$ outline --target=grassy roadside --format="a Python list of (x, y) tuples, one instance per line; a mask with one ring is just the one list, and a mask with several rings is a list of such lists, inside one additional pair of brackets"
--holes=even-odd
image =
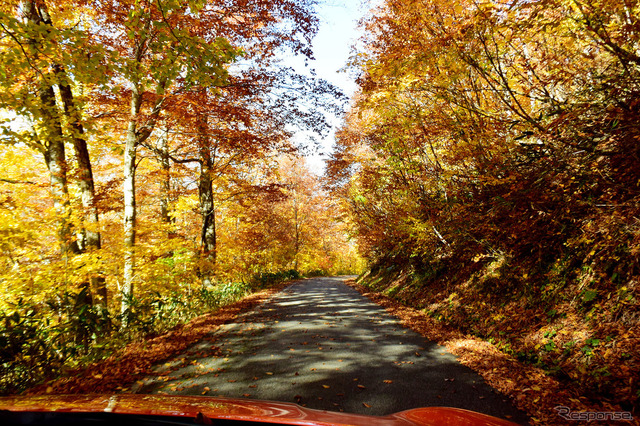
[[(447, 298), (441, 293), (431, 293), (413, 283), (411, 274), (399, 274), (384, 270), (373, 274), (369, 273), (349, 284), (402, 320), (403, 324), (442, 345), (459, 358), (461, 362), (478, 372), (493, 388), (511, 398), (515, 405), (527, 413), (534, 424), (566, 424), (555, 407), (566, 406), (573, 412), (631, 412), (635, 420), (635, 424), (639, 424), (637, 410), (628, 399), (621, 404), (609, 395), (597, 394), (597, 388), (585, 388), (584, 383), (592, 379), (572, 380), (562, 375), (553, 374), (540, 363), (518, 356), (517, 347), (506, 350), (504, 346), (489, 336), (494, 335), (515, 340), (515, 336), (523, 334), (536, 342), (533, 346), (553, 340), (545, 336), (544, 330), (557, 329), (560, 336), (576, 338), (579, 331), (577, 325), (562, 327), (558, 325), (568, 323), (567, 318), (577, 320), (569, 315), (562, 317), (560, 322), (542, 321), (547, 326), (538, 328), (539, 335), (531, 331), (539, 324), (531, 316), (533, 311), (523, 312), (514, 305), (502, 306), (491, 303), (491, 298), (484, 298), (473, 303), (460, 285), (457, 293), (450, 291)], [(617, 346), (604, 342), (602, 348), (592, 345), (589, 356), (614, 348), (618, 352), (633, 350), (616, 341)], [(584, 356), (571, 358), (574, 363), (586, 361), (587, 351), (577, 350)], [(630, 370), (630, 365), (617, 365), (621, 372)], [(630, 373), (627, 383), (634, 384), (637, 377)], [(523, 324), (528, 324), (529, 329), (524, 329)], [(593, 370), (585, 372), (591, 376)]]

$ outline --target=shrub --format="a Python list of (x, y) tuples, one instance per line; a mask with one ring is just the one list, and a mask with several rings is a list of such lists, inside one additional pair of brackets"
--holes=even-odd
[(265, 273), (261, 273), (254, 275), (251, 281), (252, 285), (257, 288), (265, 288), (288, 280), (297, 279), (301, 277), (300, 273), (297, 270), (291, 269), (287, 271), (281, 271), (274, 273), (269, 272)]
[[(129, 341), (162, 332), (207, 312), (237, 301), (251, 291), (247, 283), (225, 283), (213, 288), (164, 294), (156, 292), (142, 298), (130, 297), (128, 311), (112, 318), (97, 307), (90, 304), (86, 294), (81, 291), (77, 293), (67, 292), (40, 305), (19, 302), (11, 313), (0, 311), (0, 394), (18, 393), (60, 373), (63, 368), (76, 366), (108, 355), (112, 349), (119, 347)], [(268, 282), (296, 275), (290, 272), (266, 276)], [(128, 327), (122, 331), (119, 326), (126, 314)]]

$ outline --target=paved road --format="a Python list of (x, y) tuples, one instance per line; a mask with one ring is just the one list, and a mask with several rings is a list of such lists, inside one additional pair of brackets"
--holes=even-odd
[(401, 326), (397, 319), (343, 283), (342, 278), (316, 278), (297, 282), (254, 310), (238, 317), (235, 322), (223, 326), (212, 339), (203, 341), (184, 354), (156, 368), (160, 376), (147, 378), (133, 390), (139, 393), (158, 393), (221, 396), (295, 402), (311, 408), (377, 415), (381, 415), (422, 406), (448, 406), (464, 408), (525, 423), (527, 418), (485, 384), (480, 376), (461, 364), (442, 347)]

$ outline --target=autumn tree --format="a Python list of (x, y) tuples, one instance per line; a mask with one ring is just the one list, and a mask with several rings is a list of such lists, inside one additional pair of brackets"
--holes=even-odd
[(201, 222), (202, 279), (206, 286), (211, 285), (217, 254), (216, 203), (240, 196), (252, 188), (236, 171), (245, 169), (248, 164), (257, 165), (277, 153), (290, 152), (294, 149), (289, 140), (293, 128), (324, 132), (327, 126), (324, 114), (335, 112), (340, 95), (336, 88), (324, 81), (299, 75), (293, 69), (279, 65), (279, 56), (283, 52), (311, 57), (310, 41), (316, 31), (317, 21), (313, 14), (313, 2), (292, 1), (288, 2), (262, 2), (249, 5), (227, 3), (210, 7), (232, 18), (217, 21), (217, 33), (242, 49), (243, 59), (236, 65), (230, 67), (227, 82), (214, 88), (203, 86), (175, 97), (168, 107), (173, 115), (166, 118), (174, 144), (167, 151), (172, 162), (179, 164), (199, 164), (198, 182)]
[[(102, 57), (100, 48), (86, 38), (82, 28), (74, 27), (68, 22), (76, 17), (63, 9), (64, 5), (54, 5), (52, 14), (45, 2), (25, 1), (6, 4), (6, 9), (2, 11), (3, 21), (2, 29), (5, 42), (2, 52), (5, 69), (3, 76), (2, 106), (23, 123), (33, 123), (22, 131), (15, 121), (3, 129), (8, 141), (33, 147), (42, 153), (50, 173), (51, 188), (58, 219), (58, 232), (62, 253), (65, 258), (81, 252), (99, 250), (101, 245), (95, 197), (95, 188), (84, 125), (85, 119), (82, 113), (82, 102), (73, 91), (73, 84), (99, 84), (101, 80), (99, 65)], [(70, 141), (74, 149), (76, 162), (73, 177), (79, 188), (83, 215), (75, 230), (72, 221), (69, 194), (70, 165), (66, 158), (65, 143)], [(90, 280), (98, 303), (106, 307), (106, 289), (104, 279), (93, 272)], [(92, 291), (85, 282), (85, 293), (90, 298)], [(85, 56), (79, 56), (78, 46), (83, 46)], [(66, 71), (73, 68), (74, 74), (73, 80)]]
[(321, 179), (310, 171), (301, 157), (294, 155), (279, 156), (270, 173), (259, 173), (253, 176), (253, 191), (246, 191), (235, 205), (229, 206), (225, 211), (223, 226), (225, 231), (221, 236), (220, 246), (225, 248), (221, 261), (226, 265), (231, 262), (243, 264), (243, 273), (249, 276), (263, 272), (276, 272), (284, 270), (294, 270), (301, 274), (314, 273), (331, 274), (360, 272), (362, 265), (352, 242), (348, 241), (347, 228), (339, 207), (322, 188)]
[[(484, 227), (493, 237), (481, 234), (469, 219), (479, 207), (491, 215), (498, 212), (492, 203), (510, 193), (508, 205), (540, 212), (526, 203), (532, 198), (520, 191), (536, 191), (538, 199), (552, 207), (565, 199), (569, 180), (593, 180), (609, 185), (588, 170), (612, 170), (602, 162), (615, 156), (610, 137), (600, 132), (609, 126), (592, 126), (595, 110), (608, 117), (613, 107), (601, 95), (608, 89), (620, 105), (627, 105), (626, 95), (612, 88), (634, 76), (628, 46), (620, 34), (634, 38), (632, 13), (624, 5), (563, 4), (561, 13), (546, 3), (487, 3), (398, 1), (385, 3), (368, 23), (367, 49), (360, 58), (362, 92), (343, 137), (343, 159), (349, 157), (361, 167), (356, 173), (361, 191), (351, 197), (355, 207), (375, 213), (369, 227), (380, 232), (380, 246), (391, 230), (409, 245), (422, 252), (447, 251), (451, 240), (486, 244), (489, 250), (502, 250), (500, 230)], [(359, 162), (356, 154), (363, 151), (358, 145), (371, 149), (372, 157)], [(615, 22), (606, 36), (593, 22)], [(390, 197), (388, 207), (379, 205), (384, 196), (373, 195), (375, 190)], [(382, 220), (386, 211), (398, 222)], [(558, 222), (567, 225), (569, 218), (561, 214)]]
[(157, 2), (130, 3), (124, 2), (119, 4), (107, 3), (98, 5), (97, 27), (103, 29), (98, 34), (103, 42), (112, 51), (113, 83), (127, 82), (121, 89), (128, 93), (129, 103), (127, 114), (123, 114), (123, 123), (126, 127), (124, 147), (124, 276), (122, 312), (126, 313), (133, 290), (135, 261), (136, 220), (135, 175), (138, 147), (147, 140), (155, 129), (167, 99), (198, 85), (214, 85), (223, 83), (227, 74), (225, 65), (233, 60), (238, 53), (225, 39), (220, 38), (214, 33), (217, 14), (204, 4), (196, 3)]

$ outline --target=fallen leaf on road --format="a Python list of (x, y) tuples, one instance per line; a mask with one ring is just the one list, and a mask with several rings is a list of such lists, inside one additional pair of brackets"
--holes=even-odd
[(327, 389), (331, 387), (328, 385), (323, 385), (322, 384), (323, 388)]
[(367, 408), (371, 408), (371, 406), (369, 404), (365, 403), (363, 403), (363, 406)]
[(362, 385), (358, 384), (357, 387), (361, 389), (366, 389), (366, 387)]
[(391, 380), (383, 380), (383, 383), (390, 384), (394, 381)]

